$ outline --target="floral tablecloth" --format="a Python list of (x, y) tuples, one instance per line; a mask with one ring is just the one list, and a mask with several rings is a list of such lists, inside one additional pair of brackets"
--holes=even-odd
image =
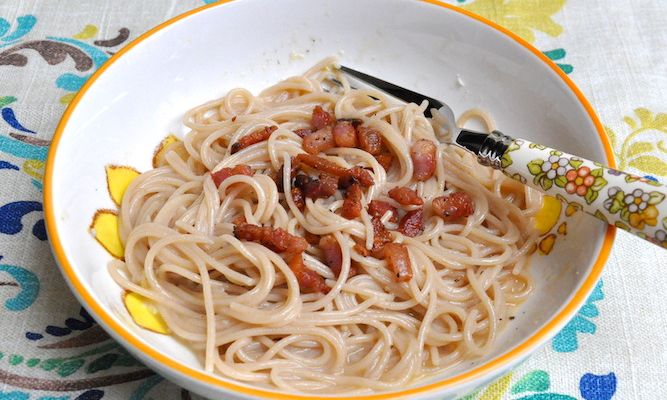
[[(45, 157), (54, 129), (66, 106), (91, 73), (135, 37), (160, 22), (207, 2), (202, 0), (80, 0), (2, 0), (0, 10), (0, 400), (186, 399), (195, 397), (142, 366), (106, 335), (69, 292), (49, 251), (42, 212), (41, 192)], [(570, 75), (594, 105), (612, 141), (620, 168), (665, 180), (667, 172), (667, 4), (660, 0), (457, 0), (455, 4), (500, 23), (535, 45)], [(552, 341), (517, 370), (466, 400), (667, 399), (667, 252), (620, 231), (602, 279), (577, 316)]]

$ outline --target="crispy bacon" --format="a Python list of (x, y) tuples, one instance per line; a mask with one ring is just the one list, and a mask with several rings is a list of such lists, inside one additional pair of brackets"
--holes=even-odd
[(259, 129), (247, 135), (240, 138), (237, 142), (232, 145), (231, 150), (232, 155), (245, 148), (257, 143), (268, 140), (268, 139), (274, 131), (278, 129), (276, 125)]
[(246, 219), (244, 215), (242, 214), (241, 214), (237, 216), (232, 220), (232, 224), (236, 225), (240, 225), (241, 224), (246, 223)]
[(328, 174), (336, 176), (340, 178), (350, 176), (356, 179), (362, 186), (367, 187), (373, 185), (373, 178), (366, 170), (358, 166), (353, 168), (347, 169), (333, 162), (323, 158), (309, 154), (300, 154), (295, 157), (295, 163), (302, 163), (311, 167), (319, 170)]
[(333, 128), (333, 134), (336, 146), (341, 147), (357, 147), (357, 136), (355, 127), (351, 121), (343, 120), (338, 120)]
[(353, 248), (358, 254), (365, 257), (370, 255), (370, 251), (365, 247), (365, 243), (361, 242), (358, 238), (354, 238), (355, 244)]
[(284, 169), (282, 165), (278, 170), (274, 172), (270, 175), (276, 186), (279, 193), (283, 193), (284, 191), (283, 178), (283, 173)]
[(216, 186), (219, 187), (224, 180), (234, 175), (240, 175), (253, 176), (253, 171), (249, 166), (241, 164), (233, 167), (228, 167), (222, 168), (212, 174), (212, 178)]
[(273, 251), (278, 252), (282, 252), (299, 253), (304, 251), (308, 246), (308, 242), (303, 238), (289, 234), (288, 232), (281, 228), (263, 227), (256, 225), (245, 223), (234, 226), (234, 236), (241, 240), (253, 241), (259, 243)]
[(311, 128), (301, 128), (295, 130), (294, 133), (303, 139), (304, 138), (314, 133), (314, 130)]
[(299, 174), (295, 176), (294, 181), (294, 186), (299, 188), (302, 189), (306, 184), (312, 180), (313, 179), (309, 176), (304, 174)]
[(412, 277), (411, 265), (407, 248), (404, 244), (389, 243), (384, 246), (384, 257), (393, 272), (397, 282), (408, 282)]
[(357, 179), (350, 175), (345, 175), (347, 176), (340, 177), (338, 180), (338, 188), (342, 190), (344, 190), (348, 189), (351, 185), (355, 184), (359, 184), (358, 183)]
[(322, 188), (320, 190), (325, 194), (332, 193), (327, 196), (328, 197), (332, 195), (335, 194), (338, 187), (338, 177), (325, 173), (319, 174), (319, 179), (321, 183)]
[(358, 274), (362, 269), (360, 263), (354, 260), (351, 260), (350, 265), (349, 273), (348, 274), (348, 278), (350, 278)]
[(367, 170), (359, 166), (355, 166), (347, 170), (347, 175), (351, 176), (357, 180), (362, 186), (367, 187), (373, 186), (374, 182), (372, 177)]
[(435, 214), (441, 217), (446, 221), (448, 221), (463, 217), (466, 217), (470, 215), (474, 212), (474, 203), (471, 197), (466, 192), (456, 192), (448, 196), (444, 196), (438, 197), (432, 200), (432, 208)]
[(398, 230), (403, 234), (410, 237), (414, 237), (422, 233), (424, 229), (423, 216), (423, 209), (419, 208), (408, 212), (404, 215), (399, 224)]
[(410, 153), (412, 160), (414, 169), (413, 176), (417, 181), (424, 181), (430, 178), (434, 173), (436, 166), (436, 155), (437, 147), (432, 141), (424, 139), (420, 139), (412, 145)]
[(316, 234), (306, 231), (304, 232), (304, 237), (308, 243), (312, 245), (316, 245), (319, 244), (320, 238), (320, 236)]
[(323, 258), (324, 264), (328, 266), (337, 277), (339, 276), (341, 271), (342, 265), (342, 252), (340, 247), (337, 241), (333, 235), (327, 235), (322, 237), (319, 242), (319, 246), (323, 253)]
[(357, 128), (357, 136), (360, 148), (365, 151), (375, 156), (381, 154), (384, 148), (384, 144), (382, 138), (380, 134), (377, 130), (370, 128), (361, 126)]
[(393, 163), (393, 156), (390, 152), (386, 152), (381, 154), (374, 156), (376, 160), (385, 170), (386, 171), (390, 169)]
[(295, 275), (299, 284), (300, 290), (306, 292), (310, 291), (317, 292), (327, 293), (331, 290), (325, 283), (323, 277), (322, 277), (314, 271), (307, 268), (304, 263), (302, 253), (298, 252), (299, 253), (287, 253), (287, 263), (289, 267)]
[(297, 208), (302, 211), (305, 209), (305, 199), (303, 193), (301, 189), (297, 187), (292, 187), (291, 189), (291, 193), (292, 199), (294, 202)]
[(353, 184), (347, 189), (341, 211), (341, 215), (345, 218), (352, 219), (360, 217), (361, 213), (362, 203), (361, 205), (362, 195), (362, 190), (360, 184)]
[[(273, 179), (277, 187), (279, 194), (284, 192), (283, 182), (283, 178), (284, 166), (281, 166), (278, 171), (271, 174), (272, 179)], [(291, 167), (290, 178), (292, 179), (297, 175), (298, 169), (294, 162), (292, 160)]]
[(323, 109), (321, 106), (316, 106), (313, 111), (312, 118), (311, 122), (312, 126), (319, 130), (325, 127), (331, 126), (334, 124), (335, 120), (331, 114)]
[(398, 222), (398, 212), (396, 208), (389, 203), (383, 201), (377, 200), (372, 200), (368, 206), (368, 212), (371, 216), (375, 217), (380, 218), (385, 215), (386, 212), (391, 212), (391, 216), (390, 221), (395, 223)]
[(302, 147), (307, 153), (312, 154), (317, 154), (328, 150), (335, 147), (335, 142), (331, 127), (325, 127), (303, 138)]
[(418, 195), (416, 191), (407, 187), (395, 187), (388, 192), (389, 197), (390, 197), (402, 205), (423, 205), (423, 201)]
[(335, 194), (338, 187), (338, 179), (334, 176), (323, 173), (319, 175), (319, 179), (314, 179), (304, 174), (296, 175), (294, 186), (300, 189), (305, 197), (315, 200), (319, 198), (327, 198)]
[(307, 154), (300, 154), (295, 157), (295, 163), (301, 163), (318, 170), (340, 177), (347, 175), (347, 169), (333, 162), (318, 156)]
[(372, 221), (374, 233), (373, 246), (370, 252), (374, 255), (377, 255), (383, 248), (386, 244), (392, 242), (393, 239), (390, 232), (384, 227), (384, 225), (378, 217), (373, 217)]

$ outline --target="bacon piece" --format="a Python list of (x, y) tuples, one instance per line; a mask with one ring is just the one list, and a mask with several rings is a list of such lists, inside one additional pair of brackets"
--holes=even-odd
[(386, 229), (380, 219), (376, 217), (372, 217), (372, 222), (374, 233), (373, 246), (371, 252), (374, 256), (378, 254), (383, 248), (386, 244), (392, 242), (393, 239), (390, 232)]
[(308, 243), (304, 238), (292, 235), (281, 228), (263, 227), (256, 225), (245, 223), (234, 226), (234, 236), (241, 240), (253, 241), (259, 243), (273, 251), (278, 252), (282, 252), (299, 253), (304, 251), (308, 247)]
[(304, 237), (308, 243), (312, 245), (316, 245), (319, 244), (320, 238), (320, 236), (316, 234), (306, 231), (304, 232)]
[(384, 257), (395, 276), (395, 280), (398, 282), (408, 282), (412, 277), (411, 265), (407, 248), (404, 244), (389, 243), (385, 245), (383, 250), (384, 254)]
[(418, 195), (416, 191), (407, 187), (395, 187), (388, 192), (389, 197), (390, 197), (402, 205), (423, 205), (423, 201)]
[(308, 166), (326, 173), (340, 177), (347, 175), (347, 169), (333, 162), (318, 156), (307, 154), (300, 154), (295, 157), (295, 162), (304, 164)]
[(314, 130), (311, 128), (301, 128), (295, 130), (294, 133), (303, 139), (304, 138), (314, 133)]
[(360, 148), (374, 156), (380, 165), (386, 170), (390, 168), (393, 162), (393, 157), (385, 145), (382, 137), (378, 131), (372, 128), (364, 127), (357, 127), (357, 136)]
[(380, 134), (377, 130), (370, 128), (361, 126), (357, 128), (357, 136), (360, 148), (365, 151), (375, 156), (381, 154), (384, 149), (384, 145), (383, 140)]
[(309, 154), (300, 154), (295, 157), (295, 163), (302, 163), (325, 173), (339, 177), (354, 177), (363, 187), (368, 187), (374, 184), (372, 176), (364, 169), (358, 166), (348, 169), (345, 168), (333, 162), (323, 158)]
[(366, 248), (364, 243), (360, 242), (359, 240), (355, 238), (355, 244), (353, 248), (358, 254), (365, 257), (370, 255), (370, 251)]
[(367, 170), (359, 166), (355, 166), (347, 170), (347, 175), (351, 176), (357, 180), (362, 186), (367, 187), (373, 186), (374, 182), (372, 177)]
[(291, 189), (291, 193), (292, 199), (294, 202), (297, 208), (302, 211), (305, 209), (305, 199), (303, 193), (301, 189), (297, 187), (292, 187)]
[(335, 194), (338, 187), (338, 182), (339, 178), (333, 175), (323, 173), (318, 176), (322, 186), (321, 190), (325, 193), (332, 193), (327, 196), (328, 197), (332, 195)]
[(257, 143), (268, 140), (268, 139), (274, 131), (278, 129), (276, 125), (259, 129), (247, 135), (240, 138), (237, 142), (232, 145), (231, 150), (232, 155), (245, 148)]
[(424, 229), (423, 218), (423, 209), (419, 208), (408, 212), (404, 215), (399, 224), (398, 231), (405, 235), (405, 236), (414, 237), (422, 233)]
[(375, 217), (380, 218), (385, 215), (386, 212), (391, 212), (391, 216), (390, 221), (395, 223), (398, 222), (398, 212), (396, 208), (389, 203), (383, 201), (377, 200), (372, 200), (368, 206), (368, 212), (371, 216)]
[(296, 253), (288, 253), (287, 258), (287, 263), (289, 267), (295, 275), (301, 290), (305, 292), (311, 291), (316, 292), (328, 293), (331, 289), (325, 283), (323, 277), (322, 277), (314, 271), (307, 268), (303, 261), (302, 252)]
[(342, 190), (344, 190), (348, 189), (351, 185), (355, 184), (359, 184), (358, 183), (357, 179), (350, 175), (345, 175), (347, 176), (343, 176), (338, 179), (338, 188)]
[(345, 120), (338, 120), (333, 128), (333, 134), (336, 146), (341, 147), (357, 147), (357, 137), (356, 130), (352, 122)]
[[(278, 171), (271, 174), (271, 177), (274, 181), (277, 187), (279, 194), (284, 192), (283, 182), (283, 178), (284, 166), (281, 166)], [(298, 171), (297, 164), (296, 166), (292, 160), (291, 167), (290, 178), (293, 179), (296, 175)]]
[(424, 139), (420, 139), (413, 144), (411, 148), (410, 153), (414, 168), (413, 177), (414, 178), (419, 181), (424, 181), (433, 176), (436, 166), (436, 155), (437, 147), (432, 141)]
[(224, 180), (234, 175), (240, 175), (253, 176), (253, 171), (249, 166), (241, 164), (230, 168), (230, 167), (222, 168), (211, 175), (216, 187), (219, 187)]
[(307, 153), (311, 154), (315, 154), (326, 151), (334, 147), (335, 147), (335, 142), (331, 127), (326, 127), (309, 135), (304, 138), (302, 143), (302, 147)]
[(341, 214), (344, 218), (351, 219), (360, 217), (361, 213), (362, 203), (361, 205), (362, 195), (362, 190), (360, 184), (352, 184), (347, 190), (343, 204), (341, 210)]
[(319, 179), (314, 179), (304, 174), (296, 175), (294, 186), (300, 189), (306, 198), (310, 198), (314, 200), (320, 198), (327, 198), (335, 194), (338, 186), (338, 179), (334, 176), (322, 173), (324, 174), (320, 174)]
[(435, 214), (441, 217), (446, 221), (448, 221), (463, 217), (466, 217), (470, 215), (474, 212), (474, 203), (471, 197), (466, 192), (456, 192), (448, 196), (444, 196), (438, 197), (432, 200), (432, 208)]
[(362, 268), (360, 263), (354, 260), (350, 260), (350, 267), (348, 275), (348, 279), (352, 277), (357, 275)]
[(322, 236), (319, 242), (319, 246), (323, 253), (323, 260), (324, 264), (328, 266), (337, 277), (339, 276), (341, 271), (342, 265), (342, 252), (340, 247), (336, 239), (331, 235)]
[(316, 106), (313, 111), (312, 116), (311, 122), (312, 126), (319, 130), (326, 127), (334, 125), (335, 120), (331, 114), (323, 109), (321, 106)]
[(246, 223), (246, 219), (244, 215), (242, 214), (237, 216), (232, 220), (232, 224), (236, 225), (240, 225), (241, 224)]
[(276, 184), (277, 190), (280, 194), (284, 192), (283, 177), (283, 173), (284, 169), (282, 165), (278, 170), (278, 171), (271, 173), (271, 177), (275, 184)]
[(386, 171), (390, 169), (393, 163), (393, 156), (391, 153), (387, 152), (374, 156), (376, 160), (385, 170)]
[(294, 181), (294, 186), (299, 188), (302, 189), (306, 184), (312, 180), (312, 178), (307, 175), (303, 174), (299, 174), (295, 176)]

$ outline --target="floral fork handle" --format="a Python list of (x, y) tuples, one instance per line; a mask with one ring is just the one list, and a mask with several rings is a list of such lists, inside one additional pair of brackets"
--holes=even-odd
[[(594, 162), (525, 140), (512, 138), (497, 131), (474, 140), (477, 133), (463, 130), (456, 142), (476, 152), (481, 163), (501, 170), (510, 177), (545, 193), (578, 205), (583, 211), (662, 247), (667, 249), (667, 188), (656, 181), (615, 170)], [(477, 143), (471, 146), (470, 137)]]

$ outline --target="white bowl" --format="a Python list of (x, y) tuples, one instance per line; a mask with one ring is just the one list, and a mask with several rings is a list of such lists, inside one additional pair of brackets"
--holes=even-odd
[[(200, 361), (184, 346), (172, 338), (138, 328), (129, 317), (121, 299), (121, 290), (108, 275), (106, 266), (111, 257), (93, 239), (87, 227), (96, 209), (114, 206), (106, 192), (105, 166), (111, 164), (131, 165), (140, 170), (149, 170), (154, 147), (168, 133), (183, 134), (180, 118), (186, 109), (220, 96), (233, 87), (242, 86), (256, 91), (291, 75), (299, 74), (327, 55), (338, 54), (343, 63), (448, 102), (458, 113), (475, 106), (490, 111), (503, 131), (614, 166), (612, 153), (599, 121), (587, 101), (570, 80), (540, 52), (503, 28), (459, 9), (435, 2), (388, 0), (285, 0), (277, 1), (240, 0), (209, 5), (172, 19), (143, 35), (114, 56), (86, 83), (66, 112), (53, 139), (45, 176), (45, 205), (48, 233), (56, 259), (73, 292), (102, 326), (139, 359), (168, 378), (193, 391), (214, 398), (294, 398), (298, 396), (253, 387), (204, 372)], [(534, 255), (531, 266), (538, 287), (514, 322), (501, 334), (496, 350), (483, 359), (465, 363), (451, 371), (398, 392), (378, 394), (367, 398), (451, 398), (462, 395), (506, 373), (559, 331), (569, 321), (594, 287), (609, 253), (615, 230), (588, 218), (569, 219), (567, 236), (561, 236), (549, 256)]]

